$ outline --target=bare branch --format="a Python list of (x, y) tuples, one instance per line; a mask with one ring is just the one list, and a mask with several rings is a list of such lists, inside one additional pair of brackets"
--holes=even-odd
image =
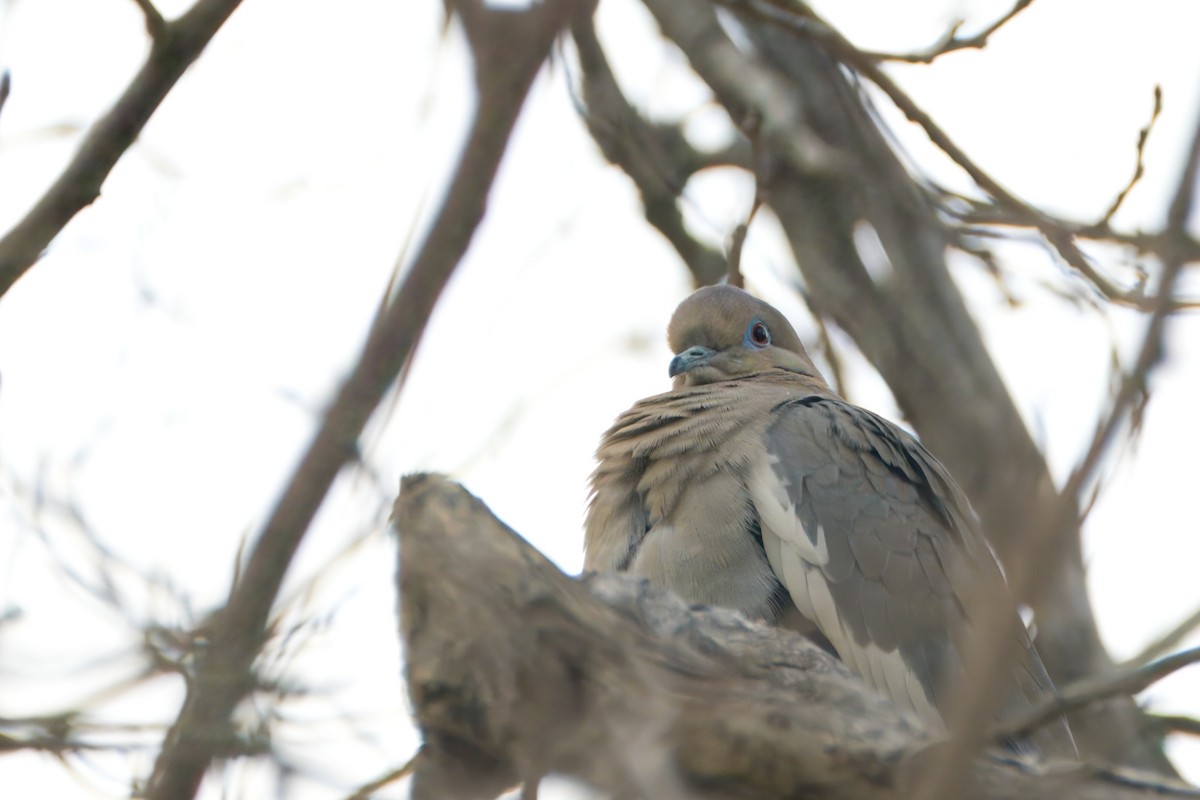
[(383, 788), (412, 774), (418, 757), (415, 755), (403, 765), (360, 787), (351, 794), (347, 796), (346, 800), (368, 800)]
[(879, 52), (864, 51), (865, 54), (878, 60), (895, 61), (910, 63), (931, 63), (942, 55), (966, 49), (982, 49), (996, 32), (1032, 4), (1033, 0), (1018, 0), (1010, 10), (982, 31), (972, 36), (966, 37), (958, 36), (964, 21), (958, 20), (949, 27), (947, 31), (939, 41), (922, 51), (910, 54), (894, 54)]
[(146, 61), (117, 101), (88, 131), (75, 154), (62, 173), (28, 213), (0, 241), (0, 297), (39, 259), (51, 241), (74, 216), (98, 197), (103, 183), (116, 163), (135, 141), (152, 114), (185, 71), (196, 59), (230, 14), (238, 7), (240, 0), (199, 0), (186, 13), (173, 22), (165, 23), (161, 33), (154, 39)]
[(1160, 85), (1156, 85), (1154, 89), (1154, 104), (1150, 120), (1143, 128), (1139, 130), (1136, 151), (1135, 169), (1129, 181), (1116, 197), (1098, 224), (1103, 227), (1107, 227), (1112, 218), (1119, 209), (1132, 189), (1144, 174), (1144, 150), (1150, 133), (1162, 110), (1162, 89)]
[(611, 70), (590, 19), (582, 19), (571, 28), (582, 71), (582, 112), (589, 131), (606, 158), (625, 172), (635, 184), (641, 196), (645, 217), (674, 247), (699, 285), (716, 282), (726, 272), (726, 258), (718, 251), (695, 239), (687, 230), (678, 206), (678, 200), (690, 176), (706, 164), (706, 159), (689, 144), (678, 126), (651, 125), (632, 107), (622, 93)]
[(152, 1), (154, 0), (134, 0), (135, 3), (143, 13), (147, 32), (152, 40), (157, 40), (164, 36), (166, 32), (167, 23)]
[(1145, 664), (1176, 648), (1183, 640), (1200, 626), (1200, 609), (1196, 609), (1185, 618), (1147, 646), (1138, 654), (1126, 662), (1124, 666), (1135, 667)]
[(286, 570), (304, 534), (342, 466), (356, 456), (358, 435), (408, 359), (440, 294), (483, 217), (489, 191), (526, 94), (559, 30), (576, 14), (586, 10), (586, 3), (536, 5), (524, 12), (495, 11), (480, 3), (466, 1), (456, 4), (474, 54), (478, 104), (465, 147), (444, 201), (396, 296), (372, 330), (355, 367), (341, 387), (252, 550), (243, 573), (224, 608), (215, 614), (208, 628), (210, 645), (200, 653), (186, 699), (161, 751), (145, 793), (149, 800), (192, 798), (214, 756), (214, 733), (227, 729), (234, 707), (254, 686), (253, 664), (267, 635), (267, 621)]
[[(1018, 198), (970, 158), (929, 115), (912, 100), (879, 66), (878, 59), (858, 49), (802, 3), (785, 0), (719, 0), (723, 5), (749, 13), (768, 22), (817, 39), (837, 58), (877, 86), (908, 119), (922, 128), (932, 143), (940, 149), (1003, 209), (1007, 224), (1027, 226), (1037, 230), (1068, 264), (1093, 282), (1107, 295), (1118, 298), (1125, 293), (1098, 273), (1075, 244), (1075, 238), (1088, 228), (1094, 233), (1107, 229), (1105, 225), (1086, 226), (1056, 218)], [(1196, 257), (1200, 247), (1184, 234), (1182, 240), (1173, 246)]]
[(11, 77), (10, 73), (7, 69), (0, 73), (0, 111), (1, 113), (10, 93), (11, 87)]
[(1169, 209), (1163, 233), (1162, 267), (1155, 306), (1151, 312), (1138, 354), (1131, 368), (1122, 378), (1120, 385), (1107, 413), (1097, 428), (1087, 451), (1069, 477), (1063, 489), (1062, 496), (1079, 498), (1101, 462), (1120, 426), (1146, 398), (1149, 375), (1161, 360), (1166, 324), (1172, 312), (1171, 303), (1175, 284), (1187, 261), (1186, 244), (1188, 240), (1187, 223), (1192, 209), (1195, 184), (1200, 174), (1200, 120), (1198, 120), (1187, 159)]
[(1139, 693), (1154, 683), (1187, 666), (1200, 662), (1200, 648), (1193, 648), (1134, 669), (1127, 669), (1116, 674), (1077, 682), (1061, 690), (1058, 697), (1051, 699), (993, 730), (993, 737), (999, 741), (1020, 737), (1029, 733), (1066, 713), (1116, 695), (1131, 695)]
[(1193, 717), (1174, 715), (1155, 715), (1149, 715), (1150, 720), (1163, 728), (1165, 733), (1179, 733), (1192, 736), (1200, 737), (1200, 720)]

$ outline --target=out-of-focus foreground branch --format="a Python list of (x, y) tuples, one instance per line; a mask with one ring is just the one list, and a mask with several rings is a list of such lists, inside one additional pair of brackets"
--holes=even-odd
[(464, 26), (473, 53), (478, 102), (467, 141), (443, 202), (394, 299), (383, 310), (372, 329), (359, 360), (340, 389), (257, 540), (225, 606), (214, 615), (206, 631), (208, 643), (198, 655), (183, 707), (161, 750), (145, 793), (151, 800), (178, 800), (193, 797), (209, 765), (231, 738), (231, 717), (236, 706), (256, 686), (253, 664), (267, 636), (269, 615), (289, 564), (301, 540), (341, 468), (357, 456), (357, 437), (411, 355), (436, 301), (482, 219), (491, 185), (529, 88), (557, 34), (587, 2), (547, 4), (519, 12), (494, 10), (475, 0), (461, 0), (452, 8)]
[[(761, 195), (780, 221), (803, 278), (803, 294), (814, 312), (847, 332), (888, 383), (907, 419), (964, 486), (1005, 563), (1030, 543), (1039, 543), (1036, 574), (1021, 583), (1019, 599), (1035, 608), (1039, 648), (1051, 674), (1061, 684), (1112, 674), (1114, 666), (1100, 639), (1087, 593), (1079, 532), (1078, 495), (1057, 491), (1044, 458), (1018, 411), (948, 270), (946, 251), (966, 241), (941, 191), (915, 178), (896, 153), (850, 73), (874, 82), (973, 178), (987, 199), (972, 207), (993, 209), (1006, 223), (1034, 229), (1074, 267), (1114, 301), (1162, 315), (1183, 305), (1170, 293), (1150, 298), (1116, 292), (1080, 253), (1076, 240), (1092, 236), (1130, 245), (1135, 241), (1104, 224), (1084, 225), (1057, 219), (1023, 202), (975, 164), (878, 66), (879, 55), (860, 52), (801, 3), (778, 0), (716, 0), (736, 18), (737, 36), (730, 35), (731, 20), (720, 21), (710, 0), (644, 0), (668, 40), (678, 47), (755, 148), (753, 163)], [(1082, 752), (1106, 760), (1172, 773), (1155, 740), (1146, 735), (1146, 720), (1128, 697), (1115, 697), (1075, 715), (1072, 721)], [(1195, 240), (1178, 232), (1168, 240), (1177, 259), (1194, 257)], [(869, 254), (859, 245), (864, 229), (876, 237), (883, 250)], [(1164, 236), (1137, 235), (1138, 246), (1168, 242)], [(626, 170), (645, 192), (640, 172)], [(709, 280), (697, 270), (697, 283)]]
[[(673, 596), (626, 575), (592, 576), (580, 582), (561, 573), (462, 487), (436, 475), (416, 475), (404, 479), (393, 519), (400, 538), (399, 590), (409, 692), (425, 741), (414, 772), (413, 798), (491, 798), (519, 782), (532, 783), (550, 772), (574, 777), (613, 796), (681, 800), (692, 798), (906, 798), (934, 752), (921, 732), (828, 655), (794, 633), (747, 622), (732, 612), (689, 608)], [(1041, 771), (986, 755), (973, 761), (968, 796), (980, 798), (1150, 798), (1165, 792), (1197, 796), (1184, 787), (1067, 764)]]
[(85, 136), (74, 156), (60, 175), (33, 207), (0, 241), (0, 297), (39, 259), (51, 241), (74, 216), (99, 196), (102, 185), (117, 162), (135, 141), (153, 113), (186, 70), (199, 56), (220, 27), (239, 5), (242, 0), (199, 0), (183, 15), (172, 21), (164, 21), (147, 1), (143, 6), (152, 43), (146, 61), (111, 109), (95, 123)]

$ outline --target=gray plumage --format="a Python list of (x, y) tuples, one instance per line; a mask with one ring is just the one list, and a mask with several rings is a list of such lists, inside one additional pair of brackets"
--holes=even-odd
[[(586, 526), (586, 570), (635, 572), (693, 602), (739, 609), (753, 618), (800, 628), (795, 611), (820, 631), (847, 665), (877, 691), (925, 720), (937, 720), (951, 680), (961, 673), (960, 637), (970, 622), (969, 605), (989, 591), (1006, 592), (1001, 573), (965, 496), (937, 459), (903, 429), (836, 396), (822, 379), (787, 320), (770, 306), (732, 287), (709, 287), (692, 294), (676, 311), (669, 328), (675, 390), (640, 401), (619, 417), (600, 444)], [(1015, 713), (1054, 691), (1031, 641), (1022, 635), (1021, 655), (1001, 715)], [(1042, 730), (1036, 744), (1055, 755), (1073, 755), (1074, 747), (1065, 723)]]

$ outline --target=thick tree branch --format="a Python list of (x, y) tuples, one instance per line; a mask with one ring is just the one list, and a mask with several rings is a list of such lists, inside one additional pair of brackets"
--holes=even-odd
[[(438, 476), (418, 475), (404, 479), (393, 519), (400, 538), (399, 591), (409, 693), (425, 741), (414, 772), (414, 799), (491, 798), (517, 783), (551, 773), (565, 774), (617, 797), (677, 800), (708, 798), (905, 798), (928, 766), (929, 744), (919, 729), (824, 652), (792, 632), (748, 622), (733, 612), (692, 608), (628, 575), (591, 576), (579, 582), (562, 574), (460, 486)], [(969, 797), (1111, 799), (1162, 797), (1160, 790), (1194, 795), (1187, 787), (1128, 779), (1080, 765), (1052, 765), (1046, 772), (989, 756), (972, 761)]]
[(522, 12), (494, 11), (480, 3), (463, 0), (455, 8), (466, 29), (474, 56), (478, 103), (467, 141), (442, 205), (397, 294), (372, 329), (358, 362), (342, 385), (277, 504), (272, 511), (226, 604), (211, 620), (208, 647), (200, 653), (185, 702), (159, 756), (145, 795), (152, 800), (176, 800), (193, 796), (227, 728), (234, 707), (253, 688), (253, 662), (266, 638), (268, 617), (289, 562), (340, 469), (357, 455), (357, 440), (368, 419), (409, 358), (436, 301), (482, 220), (490, 187), (529, 88), (557, 34), (586, 3), (546, 4)]
[[(887, 381), (906, 416), (966, 489), (1003, 558), (1010, 558), (1029, 541), (1052, 543), (1028, 578), (1014, 584), (1018, 599), (1033, 604), (1040, 632), (1039, 647), (1053, 677), (1063, 683), (1112, 669), (1111, 661), (1100, 640), (1088, 599), (1078, 533), (1078, 511), (1066, 516), (1043, 457), (1015, 407), (949, 274), (944, 255), (951, 239), (926, 191), (916, 185), (885, 139), (844, 70), (848, 65), (900, 93), (876, 64), (809, 17), (765, 0), (720, 0), (738, 14), (749, 48), (733, 43), (716, 19), (711, 4), (694, 0), (644, 0), (669, 39), (676, 43), (734, 120), (758, 119), (767, 167), (760, 176), (766, 198), (782, 224), (804, 278), (814, 312), (830, 317), (846, 330)], [(1170, 771), (1160, 751), (1144, 742), (1137, 709), (1128, 698), (1089, 708), (1087, 721), (1072, 720), (1082, 749), (1111, 761)], [(946, 140), (947, 148), (999, 203), (1026, 207)], [(854, 234), (865, 223), (876, 232), (886, 254), (885, 263), (867, 266)], [(908, 111), (937, 138), (940, 132), (931, 119), (908, 101)], [(984, 720), (968, 709), (964, 714), (979, 741)], [(978, 675), (997, 670), (1003, 661), (993, 653)], [(995, 604), (995, 625), (1006, 624), (1012, 616)], [(1040, 227), (1044, 216), (1034, 209), (1022, 212)]]
[(163, 22), (155, 34), (155, 24), (148, 16), (147, 23), (153, 36), (150, 51), (144, 64), (111, 109), (95, 123), (85, 136), (74, 156), (60, 175), (29, 212), (0, 241), (0, 297), (39, 259), (51, 241), (74, 216), (98, 197), (103, 183), (119, 159), (134, 142), (153, 113), (188, 67), (194, 62), (223, 23), (240, 4), (240, 0), (199, 0), (183, 15), (172, 22)]

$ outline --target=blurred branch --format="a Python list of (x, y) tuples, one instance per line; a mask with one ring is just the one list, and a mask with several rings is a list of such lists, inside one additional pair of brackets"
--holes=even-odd
[(586, 2), (537, 5), (521, 12), (494, 10), (479, 2), (463, 0), (452, 5), (465, 29), (474, 58), (477, 105), (467, 140), (442, 204), (396, 296), (371, 330), (359, 359), (339, 391), (253, 547), (242, 576), (234, 586), (226, 606), (214, 615), (209, 629), (210, 643), (199, 655), (184, 704), (164, 744), (145, 792), (148, 800), (176, 800), (193, 797), (206, 770), (227, 735), (233, 710), (254, 686), (253, 664), (266, 637), (267, 620), (286, 570), (300, 542), (340, 469), (357, 455), (357, 440), (374, 410), (409, 358), (438, 298), (483, 217), (491, 185), (530, 86), (558, 33), (576, 14), (589, 10)]
[(9, 71), (6, 69), (0, 72), (0, 112), (2, 112), (11, 90), (11, 76)]
[(922, 51), (910, 54), (895, 54), (879, 52), (864, 51), (865, 54), (875, 59), (911, 63), (931, 63), (942, 55), (966, 49), (982, 49), (996, 32), (1032, 4), (1033, 0), (1017, 0), (1013, 7), (1005, 14), (979, 33), (966, 37), (960, 37), (959, 32), (964, 20), (956, 20), (939, 41)]
[(1144, 298), (1139, 294), (1125, 291), (1096, 270), (1075, 242), (1078, 237), (1134, 242), (1154, 252), (1168, 245), (1194, 260), (1200, 258), (1200, 242), (1185, 234), (1178, 242), (1167, 243), (1158, 238), (1150, 239), (1140, 236), (1121, 235), (1109, 228), (1106, 221), (1087, 225), (1057, 218), (1017, 197), (984, 170), (921, 108), (880, 67), (878, 58), (857, 48), (804, 4), (794, 0), (718, 0), (721, 4), (750, 14), (769, 23), (783, 27), (798, 35), (811, 37), (819, 41), (839, 60), (876, 85), (909, 120), (922, 128), (931, 142), (964, 171), (993, 201), (982, 208), (999, 208), (1002, 224), (1030, 227), (1038, 231), (1065, 262), (1082, 274), (1106, 296), (1113, 301), (1136, 305)]
[(1164, 733), (1179, 733), (1192, 736), (1200, 737), (1200, 719), (1185, 716), (1152, 714), (1148, 719), (1162, 728)]
[(698, 285), (717, 282), (726, 272), (726, 255), (698, 241), (687, 230), (677, 203), (691, 175), (708, 166), (730, 163), (748, 166), (744, 146), (733, 146), (723, 153), (704, 155), (693, 148), (677, 125), (651, 124), (638, 113), (624, 96), (612, 73), (595, 31), (592, 19), (578, 20), (571, 28), (582, 72), (582, 112), (589, 131), (606, 159), (623, 170), (634, 183), (640, 194), (646, 220), (666, 238), (680, 255)]
[[(592, 575), (576, 581), (563, 574), (459, 485), (432, 474), (404, 478), (394, 514), (400, 541), (399, 588), (409, 693), (425, 741), (415, 766), (413, 800), (493, 797), (523, 780), (554, 772), (577, 779), (609, 796), (695, 800), (722, 797), (900, 800), (931, 766), (930, 753), (945, 743), (931, 744), (913, 724), (826, 653), (793, 632), (752, 623), (729, 611), (692, 607), (630, 575)], [(1195, 797), (1194, 789), (1143, 777), (1139, 780), (1077, 764), (1056, 764), (1044, 771), (986, 755), (970, 762), (970, 797), (1093, 800), (1161, 797), (1163, 792)]]
[(199, 0), (184, 14), (172, 22), (163, 22), (151, 45), (146, 61), (111, 109), (100, 118), (85, 135), (75, 154), (64, 170), (28, 213), (0, 241), (0, 297), (40, 258), (51, 241), (78, 212), (95, 201), (105, 180), (119, 159), (135, 141), (152, 114), (185, 71), (197, 58), (217, 31), (239, 4), (241, 0)]
[(146, 29), (152, 40), (157, 40), (166, 34), (167, 23), (154, 4), (152, 0), (133, 0), (142, 12), (145, 18)]
[[(1023, 597), (1046, 579), (1045, 565), (1057, 546), (1061, 531), (1077, 527), (1081, 494), (1111, 444), (1120, 425), (1148, 395), (1146, 388), (1150, 373), (1161, 359), (1163, 338), (1175, 281), (1185, 262), (1178, 248), (1162, 252), (1163, 263), (1157, 295), (1158, 301), (1150, 315), (1139, 353), (1131, 370), (1124, 375), (1109, 410), (1097, 428), (1087, 452), (1064, 485), (1056, 506), (1046, 510), (1053, 516), (1025, 533), (1020, 547), (1011, 550), (1005, 563), (1013, 596)], [(964, 663), (965, 681), (955, 691), (946, 725), (953, 735), (945, 748), (934, 756), (940, 767), (931, 771), (916, 797), (930, 799), (954, 795), (961, 791), (968, 774), (967, 758), (974, 752), (995, 709), (996, 689), (1010, 662), (1007, 627), (1015, 611), (1007, 597), (984, 607), (970, 632)], [(1047, 704), (1011, 726), (1012, 730), (1025, 731), (1067, 711), (1088, 707), (1101, 698), (1131, 694), (1166, 673), (1198, 659), (1200, 650), (1189, 651), (1121, 675), (1105, 675), (1087, 682), (1070, 697), (1064, 694), (1062, 701)], [(1195, 185), (1200, 173), (1200, 122), (1198, 118), (1189, 154), (1168, 212), (1163, 231), (1164, 241), (1171, 242), (1187, 239), (1186, 225), (1191, 212)]]
[(1176, 648), (1182, 641), (1200, 626), (1200, 609), (1197, 609), (1126, 662), (1124, 666), (1135, 667), (1145, 664)]
[(1141, 692), (1156, 682), (1185, 667), (1200, 662), (1200, 648), (1193, 648), (1145, 665), (1099, 678), (1083, 680), (1061, 689), (1058, 697), (1053, 698), (996, 728), (993, 733), (994, 738), (999, 741), (1015, 739), (1025, 735), (1066, 713), (1115, 695), (1133, 695)]
[(346, 800), (370, 800), (378, 791), (395, 782), (411, 775), (414, 769), (418, 756), (416, 754), (404, 764), (372, 781), (361, 786), (351, 794), (347, 796)]
[(1163, 245), (1158, 254), (1163, 262), (1155, 302), (1151, 311), (1137, 356), (1131, 368), (1122, 377), (1120, 385), (1107, 413), (1097, 428), (1087, 452), (1072, 472), (1062, 491), (1062, 496), (1078, 498), (1094, 474), (1120, 426), (1148, 400), (1148, 383), (1150, 374), (1162, 359), (1166, 323), (1173, 311), (1172, 302), (1175, 283), (1189, 259), (1188, 244), (1190, 238), (1187, 228), (1192, 209), (1196, 182), (1200, 177), (1200, 118), (1192, 137), (1188, 155), (1168, 211), (1162, 234)]
[[(849, 334), (887, 382), (904, 413), (967, 491), (1010, 575), (1014, 596), (1032, 605), (1042, 634), (1037, 645), (1052, 676), (1065, 684), (1087, 674), (1106, 674), (1113, 666), (1097, 630), (1086, 588), (1075, 496), (1057, 492), (1044, 457), (1016, 409), (945, 262), (946, 245), (954, 240), (928, 188), (916, 183), (865, 104), (860, 87), (847, 77), (847, 68), (875, 82), (988, 192), (1007, 220), (1031, 226), (1083, 269), (1096, 273), (1078, 250), (1071, 230), (1010, 194), (960, 150), (880, 69), (878, 62), (862, 54), (800, 5), (760, 0), (718, 0), (741, 24), (736, 42), (708, 4), (699, 0), (644, 0), (665, 33), (683, 52), (734, 121), (761, 116), (762, 144), (769, 168), (761, 172), (767, 199), (784, 229), (817, 314), (827, 315)], [(965, 671), (971, 681), (949, 729), (960, 735), (930, 756), (951, 766), (941, 789), (931, 783), (928, 796), (942, 796), (963, 777), (969, 749), (985, 741), (994, 693), (987, 692), (1008, 655), (1002, 648), (1011, 640), (996, 633), (1017, 618), (1010, 602), (988, 605)], [(1145, 740), (1140, 711), (1129, 697), (1087, 708), (1087, 719), (1071, 720), (1080, 749), (1109, 761), (1170, 774), (1172, 769), (1156, 743)], [(853, 234), (864, 221), (874, 229), (887, 255), (888, 270), (869, 270)], [(1172, 238), (1182, 253), (1188, 242)]]

